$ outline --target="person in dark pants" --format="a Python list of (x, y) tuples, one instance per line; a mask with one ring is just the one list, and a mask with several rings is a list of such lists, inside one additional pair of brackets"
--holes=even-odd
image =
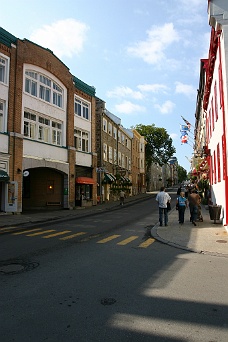
[(177, 199), (176, 204), (178, 208), (179, 223), (182, 224), (184, 223), (184, 220), (185, 210), (187, 206), (187, 199), (185, 197), (185, 193), (183, 192), (181, 192), (179, 197)]
[(197, 190), (193, 189), (191, 193), (189, 194), (188, 198), (190, 213), (190, 220), (196, 227), (196, 223), (198, 215), (198, 208), (200, 204), (201, 200), (201, 198), (200, 196), (197, 192)]
[(164, 221), (166, 227), (168, 224), (168, 217), (167, 206), (167, 202), (170, 202), (171, 200), (171, 198), (168, 193), (165, 192), (165, 187), (161, 187), (160, 192), (158, 193), (156, 197), (156, 201), (158, 202), (159, 208), (159, 218), (160, 226), (162, 226), (163, 222), (163, 215), (164, 217)]

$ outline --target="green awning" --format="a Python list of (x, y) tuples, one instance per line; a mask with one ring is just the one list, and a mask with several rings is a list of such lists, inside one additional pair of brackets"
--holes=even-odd
[(6, 171), (2, 170), (0, 170), (0, 182), (7, 181), (9, 181), (10, 178)]
[(115, 181), (115, 176), (113, 176), (113, 175), (109, 173), (105, 173), (104, 178), (105, 182), (107, 183), (111, 183)]

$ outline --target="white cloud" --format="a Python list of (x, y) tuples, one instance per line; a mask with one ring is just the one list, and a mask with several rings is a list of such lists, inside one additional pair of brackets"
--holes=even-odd
[(163, 105), (155, 104), (154, 107), (156, 108), (163, 114), (167, 114), (172, 112), (175, 106), (175, 104), (174, 103), (170, 101), (167, 101), (162, 104)]
[(160, 84), (144, 84), (136, 86), (143, 92), (149, 92), (156, 93), (160, 91), (164, 92), (162, 93), (167, 93), (165, 92), (169, 89), (166, 85)]
[(113, 90), (107, 92), (107, 96), (111, 98), (129, 97), (132, 98), (140, 100), (143, 98), (143, 94), (142, 93), (138, 91), (134, 91), (130, 88), (129, 87), (119, 86), (121, 87), (117, 87)]
[(144, 41), (140, 41), (131, 46), (127, 48), (127, 51), (134, 56), (141, 58), (146, 62), (150, 64), (159, 64), (165, 57), (165, 51), (168, 46), (175, 42), (179, 40), (179, 36), (177, 32), (174, 28), (173, 23), (167, 23), (161, 27), (156, 26), (147, 32), (148, 38)]
[(176, 86), (175, 92), (181, 94), (183, 94), (190, 98), (196, 98), (196, 90), (193, 86), (181, 83), (182, 82), (175, 82)]
[(83, 50), (83, 46), (86, 39), (86, 34), (89, 29), (87, 25), (81, 22), (74, 19), (67, 19), (63, 20), (60, 20), (49, 25), (44, 25), (43, 27), (36, 30), (30, 35), (30, 39), (36, 43), (44, 47), (48, 47), (56, 55), (60, 58), (64, 56), (71, 57), (78, 54)]
[(175, 133), (171, 133), (170, 136), (173, 140), (176, 140), (178, 138), (179, 140), (179, 136)]
[(141, 112), (145, 112), (145, 107), (134, 104), (132, 102), (128, 101), (124, 101), (124, 102), (115, 106), (115, 110), (120, 113), (127, 114), (129, 114)]

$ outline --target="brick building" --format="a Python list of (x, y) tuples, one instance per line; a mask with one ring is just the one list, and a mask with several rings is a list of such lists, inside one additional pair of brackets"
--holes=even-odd
[(97, 194), (96, 168), (97, 164), (95, 149), (95, 89), (81, 81), (71, 74), (68, 69), (49, 49), (45, 49), (25, 39), (21, 41), (0, 27), (0, 210), (5, 211), (20, 212), (27, 209), (48, 208), (73, 208), (76, 202), (83, 198), (86, 202), (96, 204)]

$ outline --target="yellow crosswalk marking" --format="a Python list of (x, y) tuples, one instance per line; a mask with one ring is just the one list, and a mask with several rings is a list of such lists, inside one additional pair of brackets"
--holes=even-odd
[(133, 241), (139, 237), (137, 236), (132, 236), (116, 244), (119, 245), (125, 245)]
[(45, 230), (40, 232), (39, 232), (26, 235), (27, 236), (31, 237), (45, 234), (50, 232), (54, 232), (56, 230)]
[(156, 240), (152, 238), (149, 238), (138, 246), (141, 248), (146, 248), (150, 245)]
[(42, 238), (46, 239), (54, 237), (65, 234), (72, 232), (68, 230), (65, 231), (59, 232), (58, 232), (54, 234), (46, 235), (48, 236), (43, 236)]
[(77, 233), (67, 236), (60, 238), (60, 240), (66, 240), (71, 239), (78, 236), (86, 234), (86, 232), (81, 232)]
[(12, 233), (12, 235), (18, 235), (25, 234), (36, 231), (40, 231), (42, 229), (40, 228), (35, 228), (37, 229), (26, 230), (18, 232)]
[(101, 243), (100, 244), (108, 242), (119, 237), (121, 235), (113, 235), (111, 236), (110, 236), (97, 242), (97, 243)]

